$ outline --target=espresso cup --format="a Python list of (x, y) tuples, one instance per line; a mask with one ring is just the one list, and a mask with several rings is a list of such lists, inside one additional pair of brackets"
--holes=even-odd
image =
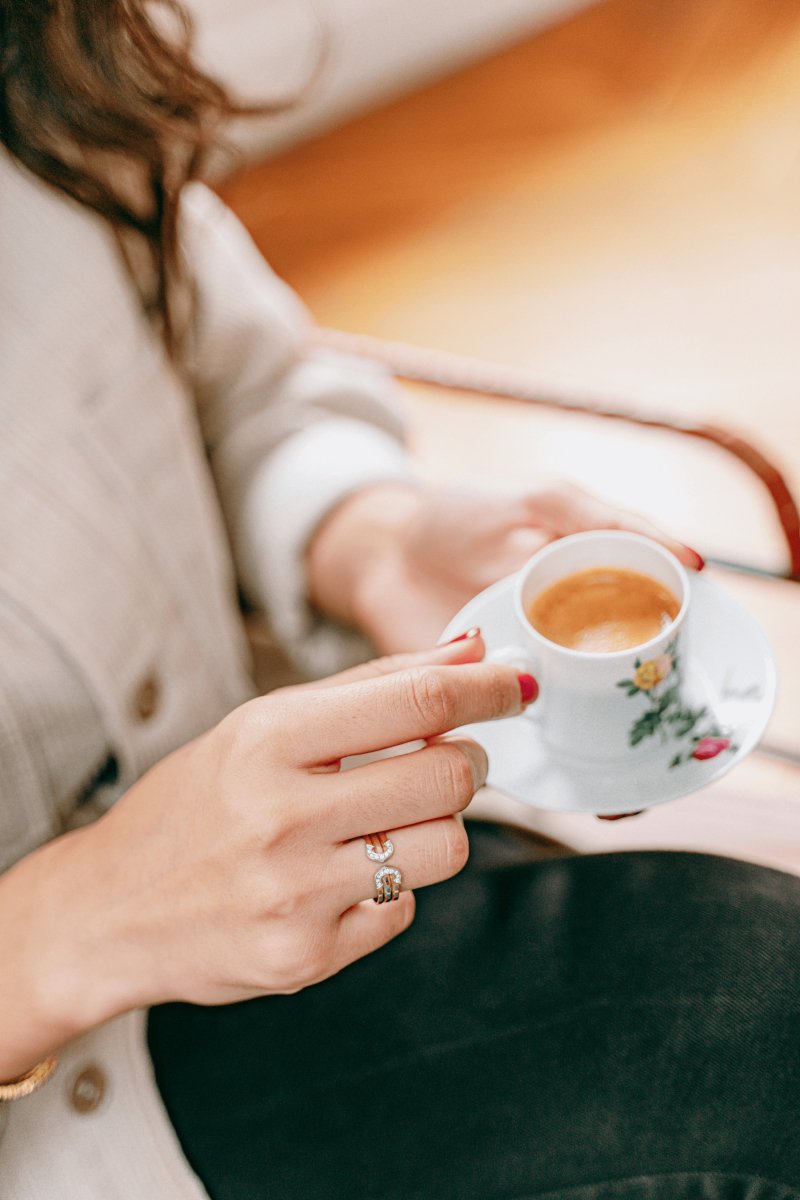
[[(646, 725), (654, 697), (669, 693), (673, 710), (680, 700), (681, 673), (691, 590), (685, 568), (669, 551), (648, 537), (622, 531), (593, 531), (566, 536), (540, 550), (519, 572), (514, 591), (514, 604), (519, 640), (489, 654), (490, 660), (512, 664), (535, 675), (540, 685), (540, 697), (524, 716), (535, 723), (543, 740), (557, 753), (570, 756), (573, 762), (620, 762), (634, 755), (643, 756), (658, 748), (661, 739), (649, 735)], [(657, 635), (640, 645), (610, 652), (576, 650), (551, 641), (532, 625), (528, 616), (533, 600), (557, 581), (586, 570), (606, 567), (632, 571), (647, 576), (666, 587), (680, 604), (677, 614)]]

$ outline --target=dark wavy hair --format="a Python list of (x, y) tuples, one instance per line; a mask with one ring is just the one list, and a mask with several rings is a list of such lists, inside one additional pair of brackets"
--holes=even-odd
[[(181, 333), (175, 297), (181, 274), (177, 234), (178, 204), (182, 186), (203, 173), (209, 154), (219, 143), (222, 124), (230, 117), (279, 110), (288, 104), (246, 106), (235, 103), (221, 86), (197, 68), (191, 57), (191, 25), (176, 0), (0, 0), (0, 139), (10, 153), (37, 176), (99, 214), (115, 229), (148, 314), (157, 322), (170, 355), (175, 355)], [(144, 247), (147, 270), (133, 269), (133, 261), (141, 261)]]

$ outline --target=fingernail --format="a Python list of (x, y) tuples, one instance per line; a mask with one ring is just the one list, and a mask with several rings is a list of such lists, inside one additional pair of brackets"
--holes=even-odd
[(615, 821), (639, 815), (641, 815), (644, 810), (637, 810), (632, 812), (616, 814), (596, 814), (598, 819), (606, 821)]
[(523, 673), (518, 676), (520, 690), (523, 707), (535, 701), (539, 693), (539, 686), (535, 678), (531, 674)]
[(693, 568), (698, 572), (703, 570), (706, 564), (702, 556), (696, 551), (690, 547), (686, 546), (686, 550), (694, 557), (696, 561)]
[(479, 636), (481, 631), (479, 627), (473, 627), (461, 634), (460, 634), (446, 642), (441, 644), (447, 646), (466, 640), (473, 639)]

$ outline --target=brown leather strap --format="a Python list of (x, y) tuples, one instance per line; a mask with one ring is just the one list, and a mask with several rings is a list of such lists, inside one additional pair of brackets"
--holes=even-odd
[(647, 427), (667, 430), (715, 444), (738, 459), (756, 475), (770, 494), (786, 543), (790, 565), (785, 577), (800, 582), (800, 512), (786, 481), (776, 466), (758, 449), (744, 438), (726, 429), (667, 416), (641, 413), (629, 408), (602, 404), (586, 397), (559, 395), (544, 390), (524, 371), (449, 353), (429, 350), (402, 343), (329, 329), (318, 329), (313, 336), (316, 343), (337, 351), (380, 362), (399, 378), (446, 389), (451, 389), (612, 419)]

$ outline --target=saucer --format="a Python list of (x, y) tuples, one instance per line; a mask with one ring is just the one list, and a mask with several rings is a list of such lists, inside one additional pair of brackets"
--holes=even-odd
[[(618, 763), (578, 761), (548, 747), (531, 717), (521, 716), (463, 727), (463, 731), (484, 746), (490, 762), (487, 784), (533, 807), (548, 809), (613, 814), (645, 809), (689, 794), (724, 776), (753, 749), (761, 738), (775, 704), (776, 672), (771, 647), (756, 620), (728, 593), (704, 576), (691, 577), (691, 605), (684, 656), (683, 692), (693, 707), (706, 707), (713, 722), (730, 738), (731, 748), (701, 761), (684, 754), (680, 763), (674, 766), (675, 743), (659, 746)], [(480, 627), (487, 649), (487, 656), (521, 640), (513, 603), (516, 575), (497, 582), (468, 603), (452, 620), (442, 635), (442, 642), (473, 626)]]

